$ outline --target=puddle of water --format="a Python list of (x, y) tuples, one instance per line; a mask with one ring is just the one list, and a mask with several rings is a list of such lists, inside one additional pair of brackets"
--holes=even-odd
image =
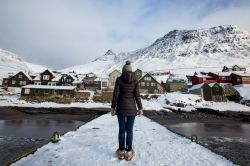
[(84, 124), (84, 122), (71, 120), (30, 120), (24, 119), (26, 120), (0, 120), (0, 136), (15, 137), (32, 138), (49, 139), (52, 135), (54, 131), (58, 131), (62, 134), (67, 132), (71, 130), (74, 130)]
[(250, 124), (244, 123), (228, 123), (224, 124), (218, 123), (201, 123), (194, 122), (190, 123), (183, 123), (167, 125), (166, 126), (170, 129), (178, 133), (180, 133), (184, 135), (189, 137), (193, 134), (195, 134), (200, 137), (231, 137), (250, 138)]

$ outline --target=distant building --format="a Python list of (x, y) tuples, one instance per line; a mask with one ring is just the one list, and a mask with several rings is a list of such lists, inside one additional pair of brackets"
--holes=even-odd
[(7, 80), (7, 90), (10, 92), (17, 93), (21, 93), (21, 87), (32, 83), (32, 78), (28, 75), (29, 74), (21, 71), (14, 75), (9, 77)]
[(66, 100), (70, 100), (71, 101), (74, 97), (74, 92), (76, 91), (76, 87), (74, 86), (56, 86), (38, 85), (27, 85), (22, 87), (21, 95), (22, 99), (30, 100), (35, 101), (39, 100), (44, 101), (52, 101), (56, 99), (57, 100), (61, 99), (62, 101)]
[(162, 84), (158, 82), (155, 78), (148, 73), (144, 75), (139, 81), (140, 91), (141, 93), (150, 94), (159, 94), (164, 92), (164, 88)]
[(246, 68), (241, 66), (235, 65), (231, 67), (224, 66), (222, 70), (222, 72), (226, 72), (237, 71), (246, 71)]
[(100, 90), (101, 88), (101, 82), (98, 78), (94, 73), (90, 73), (88, 74), (87, 74), (85, 78), (83, 80), (84, 89), (89, 90), (94, 90), (92, 91)]
[(46, 85), (55, 86), (62, 85), (62, 75), (58, 73), (56, 73), (48, 69), (46, 70), (43, 72), (42, 72), (40, 77), (41, 85)]
[(138, 69), (136, 71), (135, 69), (135, 73), (134, 71), (136, 79), (139, 80), (141, 79), (143, 71), (142, 73), (142, 70)]
[(187, 91), (187, 84), (185, 80), (183, 79), (181, 79), (169, 78), (164, 85), (165, 85), (166, 92), (172, 92), (179, 91), (183, 92)]
[(114, 89), (115, 84), (117, 77), (121, 76), (121, 72), (117, 70), (115, 70), (111, 72), (108, 76), (109, 76), (108, 89), (112, 89), (110, 90)]
[(209, 101), (224, 102), (228, 100), (224, 94), (224, 90), (222, 86), (220, 84), (216, 83), (212, 83), (208, 84), (206, 83), (203, 83), (192, 86), (189, 90), (188, 89), (189, 93), (193, 94), (200, 95), (204, 100)]
[(232, 73), (231, 76), (231, 81), (233, 85), (244, 84), (250, 84), (250, 73)]
[(203, 98), (201, 99), (203, 99), (207, 101), (212, 101), (212, 96), (211, 87), (206, 83), (200, 83), (202, 84), (197, 84), (192, 86), (188, 91), (190, 92), (188, 93), (199, 95)]
[(192, 79), (192, 85), (195, 85), (203, 83), (212, 83), (217, 81), (212, 77), (208, 75), (196, 74), (197, 75), (193, 75), (191, 81)]
[(215, 80), (216, 80), (217, 83), (231, 83), (231, 73), (229, 72), (210, 72), (209, 71), (208, 76), (210, 76)]

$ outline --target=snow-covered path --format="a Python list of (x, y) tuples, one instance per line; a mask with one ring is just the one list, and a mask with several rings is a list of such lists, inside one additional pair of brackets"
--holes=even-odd
[(115, 151), (117, 148), (117, 135), (118, 129), (116, 117), (112, 117), (110, 114), (106, 114), (84, 125), (74, 132), (69, 132), (62, 137), (62, 141), (56, 144), (49, 143), (49, 144), (41, 148), (34, 154), (22, 159), (13, 165), (24, 166), (33, 166), (37, 165), (42, 166), (52, 165), (61, 166), (94, 166), (94, 165), (98, 166), (129, 165), (150, 166), (156, 165), (179, 166), (207, 165), (209, 166), (214, 165), (218, 166), (227, 165), (233, 165), (233, 163), (203, 147), (171, 132), (164, 127), (156, 123), (145, 117), (140, 117), (136, 118), (134, 132), (134, 143), (133, 143), (136, 154), (136, 158), (130, 162), (118, 160), (115, 156)]

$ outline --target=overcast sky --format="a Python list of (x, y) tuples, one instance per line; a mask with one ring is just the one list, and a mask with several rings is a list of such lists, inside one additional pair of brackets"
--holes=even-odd
[(0, 0), (0, 48), (13, 52), (19, 55), (27, 61), (56, 69), (60, 69), (89, 62), (105, 53), (109, 48), (118, 53), (124, 51), (130, 51), (145, 47), (151, 44), (158, 38), (174, 29), (186, 29), (209, 28), (215, 26), (233, 24), (250, 31), (250, 0)]

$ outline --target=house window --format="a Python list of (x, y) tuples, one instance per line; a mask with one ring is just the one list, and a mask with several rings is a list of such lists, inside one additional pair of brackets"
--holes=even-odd
[(22, 78), (22, 74), (21, 73), (18, 77), (18, 78)]
[(48, 85), (51, 86), (56, 86), (56, 83), (54, 82), (48, 82)]
[(22, 85), (26, 85), (26, 81), (20, 81), (19, 84)]
[(12, 85), (13, 85), (17, 82), (15, 80), (12, 80)]
[(50, 79), (50, 75), (43, 75), (43, 80), (49, 80)]
[(30, 89), (25, 89), (24, 92), (24, 94), (30, 94)]
[(237, 77), (237, 82), (241, 82), (241, 77)]
[(7, 80), (5, 80), (4, 83), (7, 84)]
[(66, 82), (71, 82), (71, 79), (66, 79)]
[(45, 90), (44, 93), (44, 95), (49, 95), (49, 91), (47, 90)]
[(231, 77), (226, 77), (226, 80), (230, 81), (231, 79)]
[(146, 86), (150, 86), (150, 83), (148, 82), (146, 82)]
[(221, 77), (220, 76), (221, 80), (226, 80), (226, 77)]
[(151, 77), (145, 77), (146, 82), (147, 81), (151, 81)]
[(141, 86), (145, 86), (145, 82), (141, 82), (141, 84), (140, 82)]
[(153, 82), (151, 82), (151, 86), (155, 86), (155, 83)]
[(107, 87), (107, 82), (102, 82), (102, 87)]

